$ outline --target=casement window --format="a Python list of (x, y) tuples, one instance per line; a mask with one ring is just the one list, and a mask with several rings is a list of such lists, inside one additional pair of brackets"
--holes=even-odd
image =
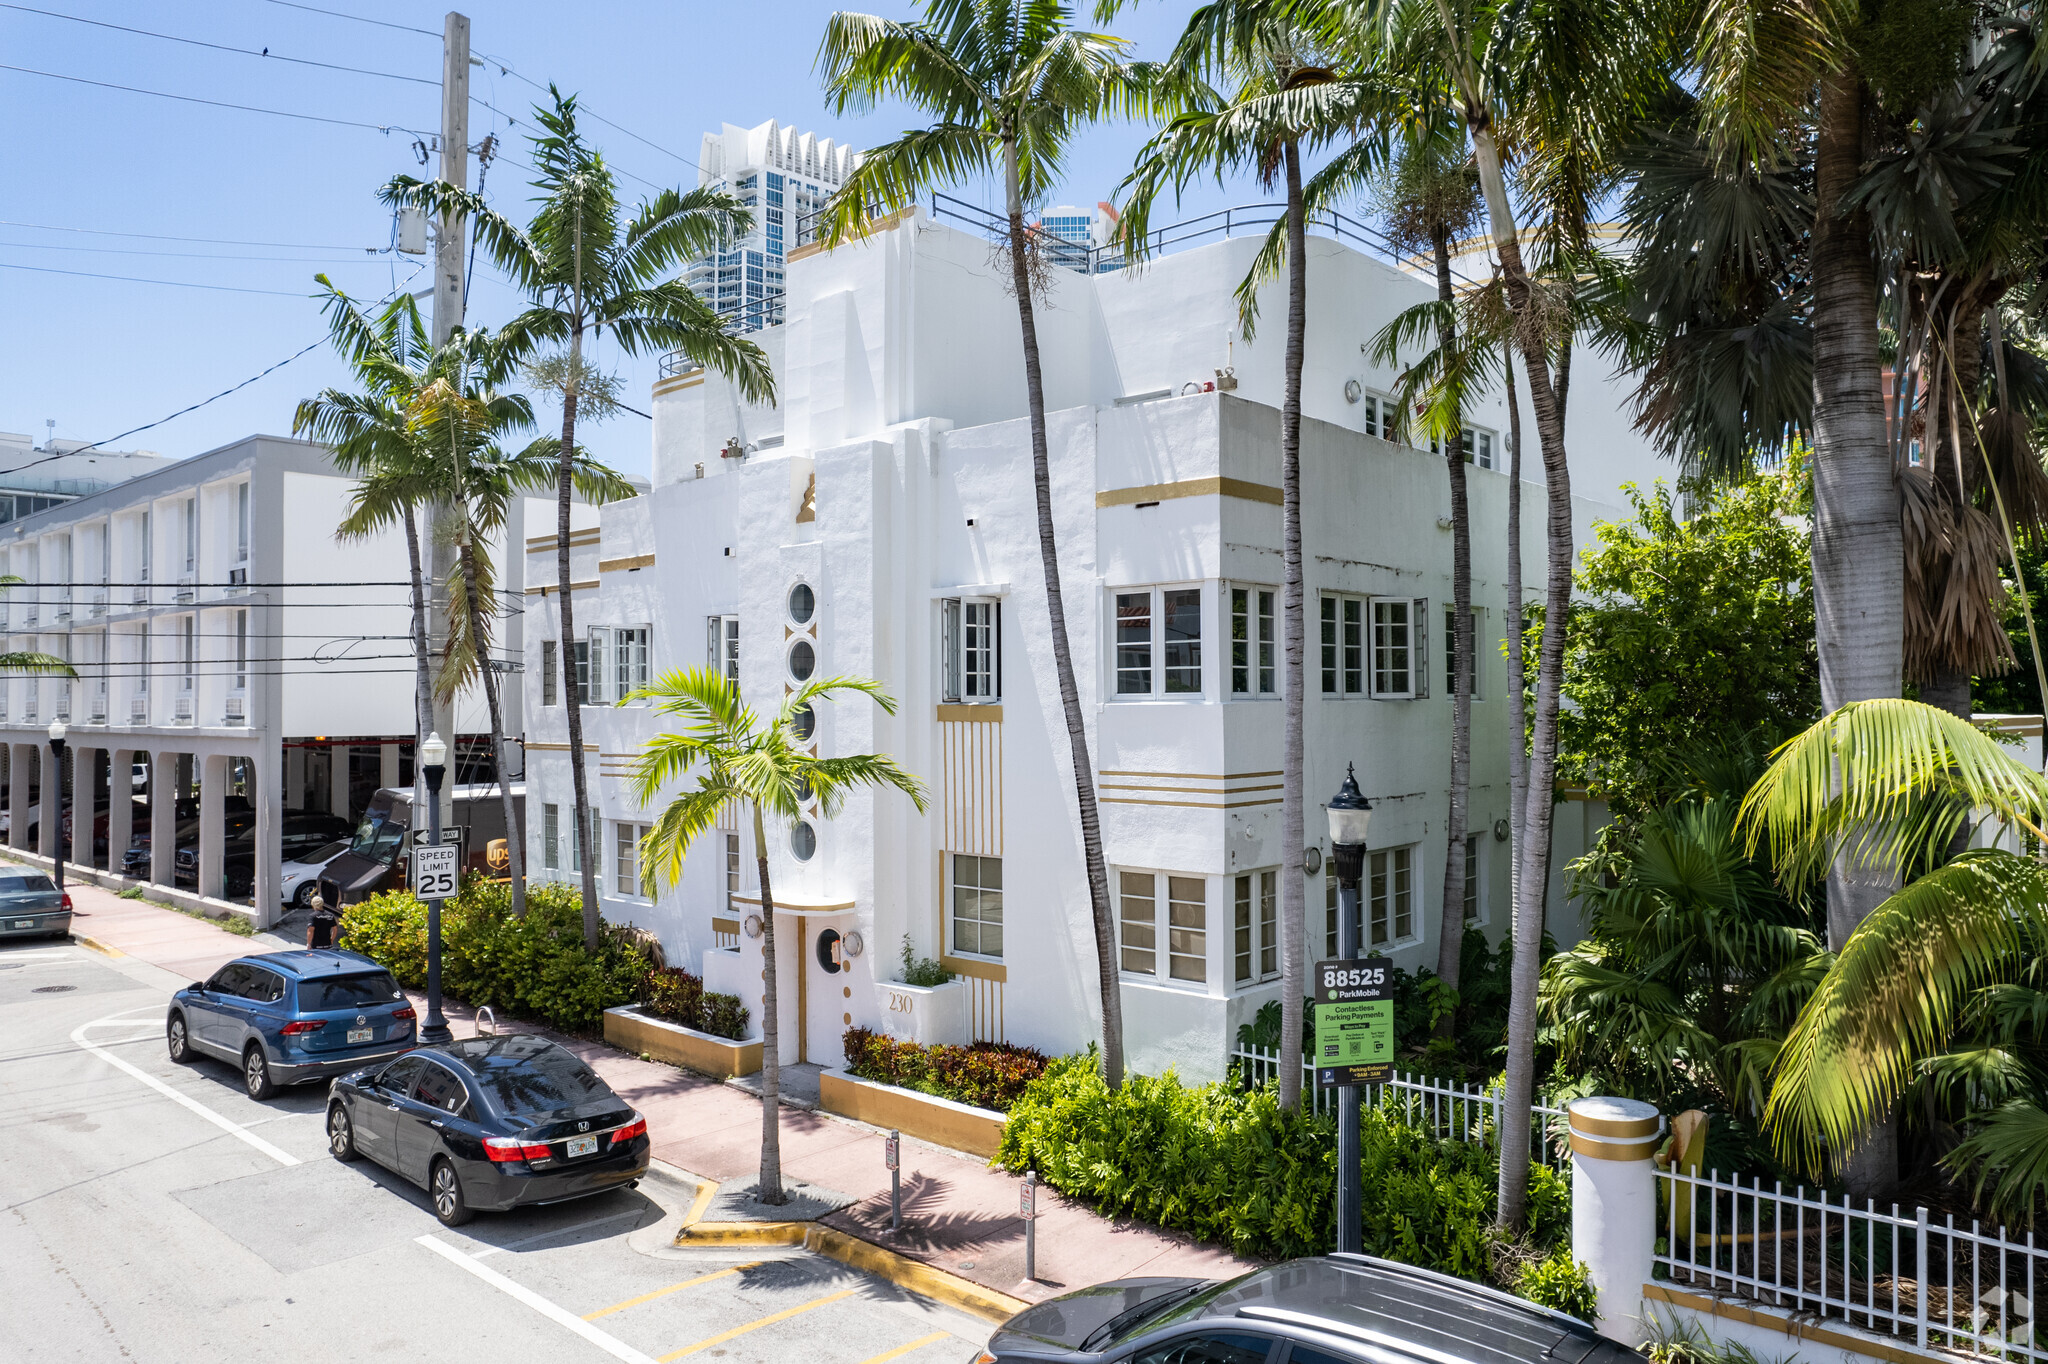
[(1207, 979), (1206, 914), (1206, 883), (1202, 878), (1155, 872), (1121, 870), (1118, 883), (1121, 966), (1126, 973), (1196, 983)]
[(649, 648), (650, 626), (630, 627), (594, 627), (589, 633), (591, 675), (596, 689), (589, 704), (621, 703), (637, 689), (646, 687), (649, 677)]
[(1201, 644), (1202, 623), (1201, 588), (1138, 588), (1114, 593), (1114, 623), (1115, 697), (1128, 698), (1202, 695)]
[(559, 705), (559, 647), (557, 641), (544, 639), (541, 643), (541, 703), (545, 708)]
[(1482, 924), (1485, 920), (1485, 907), (1482, 874), (1483, 863), (1480, 854), (1482, 834), (1472, 832), (1464, 839), (1464, 860), (1463, 921), (1469, 926)]
[(1363, 391), (1358, 399), (1365, 433), (1391, 442), (1400, 439), (1400, 414), (1398, 405), (1393, 399), (1368, 391)]
[(151, 581), (151, 569), (153, 557), (151, 538), (151, 514), (146, 508), (137, 519), (137, 582), (145, 585)]
[(1234, 880), (1233, 936), (1234, 981), (1237, 986), (1246, 986), (1274, 978), (1279, 974), (1278, 960), (1277, 909), (1278, 874), (1275, 869), (1237, 875)]
[(1321, 597), (1319, 610), (1321, 690), (1323, 694), (1334, 696), (1358, 696), (1366, 694), (1367, 683), (1364, 622), (1368, 599), (1326, 594)]
[[(1458, 675), (1456, 612), (1454, 605), (1447, 605), (1444, 610), (1445, 696), (1455, 698)], [(1482, 611), (1478, 608), (1472, 609), (1473, 660), (1474, 666), (1470, 676), (1471, 697), (1474, 701), (1481, 699), (1481, 670), (1476, 667), (1477, 660), (1482, 656), (1480, 649)]]
[(726, 886), (728, 900), (739, 893), (741, 886), (741, 863), (740, 834), (732, 832), (723, 834)]
[(587, 640), (573, 642), (572, 646), (575, 677), (575, 704), (583, 707), (591, 704), (591, 665), (589, 644)]
[(1001, 620), (999, 601), (991, 598), (960, 597), (941, 600), (942, 697), (947, 703), (980, 704), (1001, 700), (1000, 646)]
[(1003, 891), (1001, 858), (948, 854), (950, 886), (951, 950), (956, 953), (995, 958), (1003, 957)]
[(248, 610), (239, 608), (235, 613), (235, 668), (233, 680), (233, 689), (238, 692), (245, 691), (247, 686), (248, 648)]
[[(1486, 469), (1496, 469), (1496, 449), (1495, 434), (1489, 430), (1467, 426), (1462, 429), (1462, 451), (1465, 461)], [(1439, 455), (1443, 454), (1441, 438), (1432, 436), (1430, 443), (1430, 453)]]
[(1326, 942), (1324, 954), (1325, 959), (1338, 958), (1340, 951), (1339, 883), (1332, 863), (1325, 862), (1326, 904), (1325, 932)]
[(739, 686), (739, 619), (737, 615), (720, 615), (707, 617), (707, 666), (722, 672), (734, 687)]
[(617, 896), (636, 899), (645, 898), (641, 884), (641, 841), (650, 831), (650, 825), (620, 821), (614, 824), (614, 892)]
[(606, 663), (611, 653), (612, 631), (604, 626), (587, 630), (581, 679), (582, 705), (603, 705), (610, 701), (610, 676)]
[(558, 804), (546, 803), (543, 807), (542, 838), (542, 859), (544, 870), (557, 871), (560, 867), (560, 812)]
[(1377, 699), (1414, 699), (1428, 696), (1427, 644), (1427, 598), (1369, 598), (1371, 665), (1371, 695)]
[(1230, 692), (1231, 696), (1272, 697), (1277, 695), (1277, 635), (1275, 617), (1276, 592), (1272, 588), (1232, 586), (1229, 590), (1230, 616)]
[(151, 668), (150, 627), (145, 622), (136, 633), (138, 673), (136, 680), (135, 691), (138, 696), (147, 697), (149, 691)]
[[(582, 867), (583, 830), (574, 818), (572, 809), (568, 866), (571, 872), (580, 874)], [(602, 837), (590, 839), (591, 845), (593, 878), (601, 884), (603, 876)], [(600, 815), (593, 810), (590, 815), (593, 826), (600, 826)]]
[(1413, 884), (1414, 845), (1370, 852), (1363, 891), (1366, 934), (1364, 947), (1369, 950), (1401, 945), (1419, 940), (1415, 927)]

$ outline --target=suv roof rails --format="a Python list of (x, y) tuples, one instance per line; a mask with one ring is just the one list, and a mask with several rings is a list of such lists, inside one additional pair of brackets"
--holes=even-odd
[(1425, 1282), (1435, 1286), (1496, 1304), (1548, 1317), (1560, 1324), (1590, 1333), (1596, 1329), (1584, 1320), (1495, 1288), (1434, 1270), (1353, 1252), (1332, 1252), (1326, 1258), (1348, 1268), (1372, 1269)]
[(1301, 1327), (1362, 1342), (1399, 1356), (1435, 1364), (1472, 1364), (1468, 1359), (1339, 1319), (1283, 1308), (1254, 1304), (1239, 1308), (1235, 1315), (1242, 1318), (1268, 1321)]

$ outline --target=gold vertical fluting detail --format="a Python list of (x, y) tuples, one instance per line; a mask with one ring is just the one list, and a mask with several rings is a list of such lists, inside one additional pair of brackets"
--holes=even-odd
[(941, 834), (945, 851), (999, 857), (1003, 855), (1002, 752), (1002, 724), (948, 721), (939, 723), (940, 766), (943, 794)]

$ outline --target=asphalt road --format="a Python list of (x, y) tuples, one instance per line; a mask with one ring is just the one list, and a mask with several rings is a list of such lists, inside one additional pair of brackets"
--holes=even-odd
[(651, 1178), (633, 1189), (530, 1212), (484, 1214), (457, 1232), (439, 1227), (422, 1192), (366, 1160), (344, 1165), (327, 1155), (322, 1128), (323, 1085), (287, 1090), (265, 1105), (248, 1100), (225, 1063), (171, 1064), (162, 1041), (165, 1000), (181, 981), (134, 959), (109, 960), (71, 944), (0, 944), (0, 1361), (288, 1360), (295, 1364), (410, 1358), (502, 1364), (536, 1361), (802, 1360), (828, 1364), (928, 1364), (969, 1359), (990, 1332), (986, 1324), (825, 1258), (794, 1252), (682, 1250), (669, 1243), (690, 1189)]

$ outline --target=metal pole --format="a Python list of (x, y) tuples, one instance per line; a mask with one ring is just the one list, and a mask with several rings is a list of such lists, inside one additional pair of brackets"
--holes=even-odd
[[(424, 1044), (435, 1044), (452, 1040), (452, 1033), (442, 1013), (440, 976), (441, 972), (442, 940), (440, 924), (442, 901), (437, 898), (427, 901), (428, 937), (427, 1015), (419, 1037)], [(429, 846), (437, 848), (441, 845), (440, 795), (444, 773), (443, 765), (426, 765), (424, 770), (429, 796)]]
[(1028, 1170), (1025, 1179), (1029, 1195), (1029, 1204), (1032, 1215), (1026, 1219), (1025, 1245), (1025, 1278), (1027, 1282), (1035, 1281), (1035, 1204), (1036, 1172)]
[[(1359, 1253), (1363, 1252), (1360, 1129), (1360, 1088), (1348, 1084), (1338, 1089), (1338, 1184), (1337, 1213), (1338, 1229), (1337, 1248), (1340, 1253)], [(1355, 959), (1359, 954), (1359, 883), (1355, 876), (1347, 880), (1340, 877), (1338, 893), (1340, 958)]]
[(64, 887), (65, 830), (64, 789), (66, 740), (52, 737), (50, 744), (53, 760), (52, 786), (56, 794), (52, 839), (55, 887), (61, 893)]

